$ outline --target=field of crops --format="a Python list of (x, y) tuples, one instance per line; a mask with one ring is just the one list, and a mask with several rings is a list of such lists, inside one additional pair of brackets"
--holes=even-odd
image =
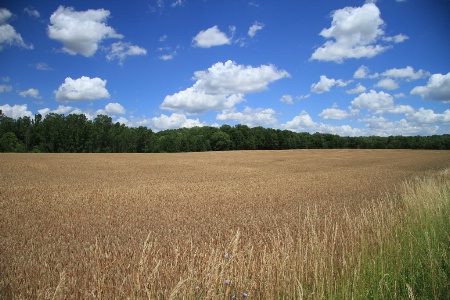
[(291, 299), (347, 298), (361, 272), (361, 257), (379, 246), (384, 235), (400, 217), (404, 204), (395, 202), (395, 196), (403, 191), (402, 182), (450, 168), (450, 151), (373, 150), (292, 150), (288, 151), (249, 151), (161, 154), (0, 154), (0, 299), (202, 299)]

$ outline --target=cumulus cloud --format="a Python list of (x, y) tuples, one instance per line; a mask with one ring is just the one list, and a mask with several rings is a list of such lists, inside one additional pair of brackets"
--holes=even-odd
[(173, 113), (169, 116), (162, 114), (158, 117), (155, 117), (145, 121), (145, 123), (149, 124), (152, 128), (156, 130), (175, 129), (182, 127), (186, 128), (190, 128), (198, 126), (200, 127), (206, 125), (198, 120), (200, 119), (190, 119), (186, 117), (186, 115), (179, 113)]
[(31, 111), (27, 110), (27, 104), (10, 106), (9, 104), (5, 104), (0, 106), (0, 109), (4, 115), (14, 119), (17, 119), (21, 117), (32, 117), (33, 115)]
[(264, 28), (264, 24), (259, 22), (255, 22), (249, 29), (248, 31), (248, 35), (251, 37), (254, 37), (256, 35), (257, 31), (262, 30)]
[(244, 94), (260, 92), (266, 89), (271, 82), (281, 79), (285, 77), (290, 77), (289, 73), (283, 70), (278, 70), (274, 65), (262, 65), (258, 67), (239, 65), (232, 61), (228, 61), (224, 63), (218, 62), (205, 71), (198, 71), (193, 74), (196, 81), (192, 87), (174, 94), (166, 96), (161, 106), (162, 109), (177, 111), (184, 111), (188, 113), (201, 113), (210, 110), (218, 111), (231, 108), (244, 100)]
[(120, 114), (125, 114), (126, 112), (125, 108), (120, 104), (118, 103), (108, 103), (105, 107), (105, 112), (108, 114), (113, 114), (111, 115)]
[(241, 124), (248, 125), (246, 126), (252, 127), (275, 124), (277, 123), (277, 119), (274, 116), (276, 112), (270, 108), (259, 108), (253, 109), (249, 107), (245, 107), (245, 109), (241, 112), (236, 111), (234, 108), (230, 110), (226, 110), (217, 115), (216, 119), (222, 121), (235, 121)]
[(42, 98), (39, 95), (39, 91), (37, 89), (31, 88), (25, 91), (19, 92), (19, 95), (22, 97), (30, 97), (38, 99)]
[(441, 74), (434, 74), (430, 77), (426, 86), (418, 86), (413, 89), (410, 93), (412, 95), (420, 95), (423, 99), (427, 99), (441, 101), (446, 102), (444, 103), (450, 102), (450, 72), (445, 75)]
[(17, 33), (13, 26), (6, 23), (11, 18), (13, 14), (9, 10), (4, 8), (0, 8), (0, 52), (7, 46), (16, 46), (27, 49), (33, 49), (33, 44), (26, 44), (19, 33)]
[(375, 114), (394, 113), (399, 113), (397, 114), (405, 113), (409, 113), (415, 111), (412, 107), (408, 105), (395, 105), (393, 97), (389, 94), (382, 91), (377, 93), (376, 91), (372, 90), (368, 93), (363, 93), (351, 101), (351, 109), (354, 111), (359, 111), (365, 109)]
[(120, 65), (122, 65), (126, 57), (129, 56), (145, 55), (147, 54), (147, 50), (138, 46), (130, 44), (131, 43), (119, 42), (121, 41), (114, 43), (111, 45), (110, 51), (107, 55), (106, 57), (109, 61), (117, 59), (118, 60)]
[(193, 74), (197, 80), (195, 87), (210, 94), (252, 93), (259, 92), (267, 89), (269, 83), (286, 77), (290, 77), (290, 75), (287, 71), (279, 70), (273, 65), (262, 65), (258, 67), (239, 65), (230, 60), (224, 63), (219, 62), (215, 64), (206, 71), (198, 71)]
[(376, 85), (375, 83), (375, 87), (377, 87), (390, 90), (398, 89), (399, 87), (398, 83), (392, 79), (390, 78), (383, 78), (385, 79), (381, 79)]
[(331, 107), (333, 108), (328, 108), (323, 110), (319, 115), (321, 117), (326, 120), (341, 120), (349, 117), (352, 116), (352, 113), (344, 110), (339, 109), (336, 107)]
[(411, 113), (406, 114), (406, 120), (418, 124), (431, 124), (446, 123), (450, 123), (450, 111), (449, 109), (445, 110), (442, 114), (437, 114), (432, 110), (421, 107), (418, 111)]
[(390, 121), (382, 116), (378, 117), (373, 116), (372, 118), (362, 120), (367, 123), (364, 129), (364, 135), (386, 136), (397, 135), (411, 136), (412, 135), (429, 135), (436, 134), (440, 127), (436, 125), (420, 124), (403, 119), (396, 121)]
[(110, 95), (105, 86), (107, 81), (101, 79), (97, 77), (91, 79), (90, 77), (83, 76), (75, 80), (69, 77), (65, 79), (65, 81), (55, 92), (56, 100), (62, 102), (76, 101), (93, 100), (104, 98), (109, 98)]
[(79, 54), (89, 57), (95, 54), (102, 40), (110, 38), (123, 38), (123, 35), (117, 33), (113, 28), (106, 25), (106, 21), (111, 13), (108, 10), (102, 9), (82, 11), (76, 11), (71, 7), (59, 6), (57, 10), (50, 16), (50, 24), (48, 27), (48, 34), (49, 38), (59, 41), (64, 45), (63, 51), (72, 55)]
[(332, 13), (332, 20), (331, 27), (321, 31), (320, 35), (327, 39), (332, 39), (327, 41), (312, 54), (311, 59), (322, 61), (333, 61), (338, 63), (342, 63), (344, 59), (355, 58), (370, 58), (375, 56), (386, 50), (388, 47), (376, 43), (378, 39), (384, 35), (383, 27), (384, 23), (380, 16), (380, 12), (376, 4), (371, 2), (365, 4), (361, 7), (347, 7), (337, 10)]
[(193, 46), (196, 47), (205, 48), (209, 48), (215, 46), (227, 45), (231, 44), (231, 39), (224, 33), (220, 31), (217, 25), (212, 27), (205, 30), (199, 32), (193, 39)]
[(177, 111), (184, 111), (191, 114), (199, 114), (211, 110), (215, 111), (230, 108), (243, 101), (245, 96), (242, 94), (233, 94), (229, 95), (223, 94), (209, 94), (202, 90), (197, 90), (195, 86), (166, 97), (160, 107), (162, 109)]
[(362, 85), (360, 84), (362, 83), (358, 83), (356, 87), (352, 89), (346, 91), (347, 94), (358, 94), (362, 93), (366, 91), (366, 88)]
[(415, 80), (432, 75), (430, 73), (421, 69), (416, 72), (414, 70), (411, 66), (407, 66), (406, 68), (395, 68), (387, 70), (381, 74), (383, 75), (383, 76), (396, 78), (405, 80), (410, 81)]
[(311, 117), (306, 111), (302, 111), (299, 115), (296, 116), (291, 120), (281, 125), (281, 128), (289, 130), (296, 132), (308, 132), (313, 133), (318, 132), (336, 134), (342, 136), (358, 136), (363, 135), (363, 131), (357, 128), (353, 128), (349, 125), (335, 126), (329, 124), (319, 123), (314, 121)]
[[(62, 114), (66, 115), (67, 114), (83, 114), (83, 113), (80, 109), (72, 107), (73, 106), (59, 105), (58, 105), (57, 109), (52, 110), (49, 108), (39, 109), (38, 112), (40, 114), (43, 116), (44, 116), (50, 113)], [(88, 119), (92, 119), (92, 118), (88, 113), (84, 113)]]
[(332, 78), (328, 78), (324, 75), (320, 75), (320, 80), (318, 83), (314, 84), (311, 85), (311, 92), (318, 93), (329, 92), (333, 86), (337, 85), (341, 87), (347, 86), (349, 82), (345, 82), (340, 79), (338, 80)]

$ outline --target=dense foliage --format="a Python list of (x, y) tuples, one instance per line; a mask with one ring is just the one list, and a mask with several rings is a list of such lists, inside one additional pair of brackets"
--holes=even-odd
[(258, 127), (251, 128), (245, 125), (223, 125), (219, 128), (213, 127), (200, 127), (173, 129), (155, 132), (146, 127), (128, 127), (123, 124), (113, 122), (110, 116), (99, 115), (92, 121), (87, 119), (84, 114), (71, 114), (66, 116), (61, 114), (50, 113), (43, 118), (39, 113), (33, 119), (29, 117), (22, 117), (15, 119), (6, 116), (0, 112), (0, 152), (125, 152), (129, 153), (138, 152), (185, 152), (231, 150), (266, 150), (289, 149), (331, 149), (335, 148), (366, 149), (435, 149), (446, 150), (450, 149), (450, 134), (427, 136), (396, 136), (382, 137), (376, 136), (342, 137), (337, 135), (321, 133), (297, 133), (287, 130)]

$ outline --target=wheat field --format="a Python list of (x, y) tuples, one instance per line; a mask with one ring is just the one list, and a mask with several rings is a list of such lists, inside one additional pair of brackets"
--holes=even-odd
[(403, 192), (405, 181), (442, 171), (450, 166), (450, 151), (372, 150), (290, 150), (286, 151), (243, 151), (169, 154), (0, 154), (0, 299), (327, 299), (350, 299), (362, 273), (361, 262), (364, 256), (378, 250), (384, 238), (403, 216), (404, 203), (395, 201), (397, 195)]

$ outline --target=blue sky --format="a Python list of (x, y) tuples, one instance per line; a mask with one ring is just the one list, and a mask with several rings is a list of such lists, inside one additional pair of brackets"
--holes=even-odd
[(0, 2), (0, 109), (8, 116), (15, 118), (53, 112), (62, 114), (83, 113), (91, 120), (98, 114), (107, 114), (115, 121), (131, 126), (147, 126), (155, 131), (183, 127), (245, 124), (251, 127), (260, 126), (303, 132), (331, 133), (346, 136), (432, 135), (450, 133), (450, 0), (390, 0), (364, 1), (318, 0), (314, 1), (224, 0), (45, 1), (4, 1)]

